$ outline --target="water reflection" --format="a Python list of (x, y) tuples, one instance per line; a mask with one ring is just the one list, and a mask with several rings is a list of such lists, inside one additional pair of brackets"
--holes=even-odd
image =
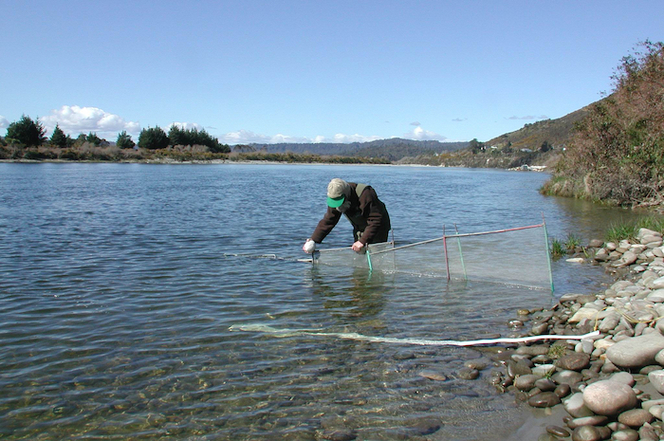
[(558, 197), (549, 197), (559, 209), (547, 217), (547, 224), (550, 230), (551, 236), (562, 240), (571, 234), (581, 239), (585, 245), (592, 239), (603, 239), (606, 232), (612, 225), (635, 222), (646, 216), (659, 216), (647, 210), (636, 210), (613, 207), (609, 207), (583, 200)]
[[(351, 324), (360, 326), (368, 320), (374, 318), (383, 312), (389, 293), (394, 290), (393, 276), (379, 271), (371, 271), (361, 268), (346, 268), (347, 274), (343, 275), (341, 271), (335, 271), (328, 267), (321, 268), (316, 266), (311, 269), (311, 277), (310, 284), (312, 291), (312, 295), (321, 299), (324, 308), (343, 325)], [(382, 322), (373, 320), (372, 327), (383, 327)]]

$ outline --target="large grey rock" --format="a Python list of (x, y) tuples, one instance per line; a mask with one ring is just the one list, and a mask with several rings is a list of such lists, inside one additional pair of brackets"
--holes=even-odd
[(663, 289), (664, 287), (664, 277), (660, 277), (656, 279), (647, 284), (647, 287), (652, 289), (654, 290), (659, 289)]
[(620, 266), (625, 266), (630, 265), (636, 261), (638, 257), (633, 251), (630, 250), (625, 252), (619, 261)]
[(579, 418), (593, 415), (593, 413), (585, 404), (583, 398), (583, 394), (580, 392), (572, 395), (564, 400), (563, 401), (563, 406), (570, 415), (575, 418)]
[(649, 293), (646, 298), (649, 301), (655, 303), (660, 303), (664, 302), (664, 289), (659, 289)]
[(624, 384), (608, 380), (598, 381), (587, 386), (583, 391), (583, 400), (586, 406), (596, 414), (610, 416), (618, 414), (627, 410), (633, 409), (637, 403), (636, 395), (632, 388)]
[(606, 356), (614, 365), (626, 368), (639, 368), (654, 363), (656, 354), (664, 348), (664, 336), (658, 332), (652, 332), (636, 337), (628, 338), (617, 343), (607, 349)]
[(662, 234), (656, 231), (644, 228), (641, 228), (637, 234), (637, 238), (641, 244), (644, 244), (654, 242), (658, 240), (661, 241), (662, 239)]
[(661, 394), (664, 390), (664, 370), (656, 370), (648, 373), (648, 379), (653, 387)]

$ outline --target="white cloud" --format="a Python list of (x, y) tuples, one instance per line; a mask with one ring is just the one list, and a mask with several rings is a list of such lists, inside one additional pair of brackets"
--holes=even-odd
[(377, 140), (382, 138), (381, 137), (375, 136), (366, 136), (357, 134), (351, 135), (339, 134), (335, 134), (333, 142), (338, 143), (366, 142)]
[(9, 126), (9, 122), (4, 116), (0, 115), (0, 129), (3, 129), (8, 127)]
[(73, 135), (80, 133), (94, 132), (102, 136), (107, 136), (115, 134), (122, 131), (126, 131), (131, 134), (138, 134), (140, 130), (139, 122), (127, 121), (123, 118), (117, 115), (108, 113), (101, 109), (94, 107), (66, 106), (65, 105), (58, 109), (52, 110), (50, 115), (40, 118), (40, 120), (48, 131), (52, 131), (57, 124), (64, 132)]
[(240, 144), (261, 143), (259, 144), (267, 143), (269, 144), (273, 143), (288, 142), (309, 142), (305, 139), (297, 139), (280, 134), (272, 136), (257, 134), (251, 131), (243, 130), (239, 130), (234, 132), (229, 132), (223, 135), (218, 138), (220, 142), (228, 144)]
[(422, 140), (434, 140), (443, 141), (447, 139), (445, 136), (430, 131), (424, 130), (421, 126), (417, 126), (410, 132), (406, 133), (403, 137), (407, 139)]
[[(369, 136), (358, 134), (349, 135), (341, 133), (337, 133), (331, 138), (320, 135), (313, 138), (297, 137), (282, 134), (272, 135), (263, 135), (245, 130), (238, 130), (238, 131), (226, 133), (218, 138), (220, 142), (232, 145), (241, 144), (249, 144), (253, 143), (260, 144), (291, 143), (359, 143), (394, 137)], [(447, 139), (446, 137), (433, 132), (424, 130), (419, 125), (410, 132), (402, 136), (407, 139), (424, 140), (437, 140), (442, 141)]]
[(319, 143), (330, 142), (339, 143), (366, 142), (382, 138), (375, 136), (366, 136), (357, 134), (353, 135), (337, 134), (331, 139), (325, 137), (320, 135), (313, 138), (299, 137), (281, 134), (271, 135), (265, 135), (257, 134), (253, 132), (245, 130), (238, 130), (238, 131), (226, 133), (218, 138), (220, 142), (233, 145), (236, 144), (248, 144), (253, 143), (264, 144), (287, 143)]

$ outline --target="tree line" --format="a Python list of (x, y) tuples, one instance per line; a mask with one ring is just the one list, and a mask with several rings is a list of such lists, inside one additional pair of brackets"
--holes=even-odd
[[(134, 142), (131, 136), (125, 131), (118, 133), (115, 145), (121, 149), (133, 149), (137, 147), (142, 149), (153, 150), (165, 149), (170, 146), (204, 146), (212, 153), (228, 153), (232, 150), (229, 145), (221, 143), (203, 129), (186, 129), (173, 125), (169, 130), (168, 134), (158, 126), (141, 130), (138, 139), (138, 143)], [(50, 138), (45, 137), (46, 130), (38, 120), (35, 120), (24, 114), (19, 120), (9, 124), (5, 137), (0, 139), (1, 145), (11, 145), (21, 147), (38, 147), (46, 145), (57, 148), (67, 148), (82, 147), (85, 143), (97, 147), (107, 147), (111, 143), (92, 132), (85, 134), (81, 133), (75, 140), (65, 133), (57, 123)]]

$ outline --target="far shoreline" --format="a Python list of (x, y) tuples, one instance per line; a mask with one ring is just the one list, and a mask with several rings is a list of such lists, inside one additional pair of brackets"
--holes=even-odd
[(68, 160), (56, 159), (42, 160), (20, 159), (0, 159), (0, 163), (15, 164), (135, 164), (158, 165), (292, 165), (315, 166), (363, 166), (429, 168), (481, 170), (514, 171), (523, 172), (550, 173), (549, 168), (541, 169), (535, 169), (525, 170), (517, 168), (475, 167), (467, 166), (416, 164), (412, 163), (404, 164), (391, 163), (387, 164), (383, 163), (349, 163), (327, 162), (295, 162), (260, 160), (235, 160), (221, 159), (201, 160), (179, 161), (165, 158), (163, 159), (110, 161), (94, 160)]

